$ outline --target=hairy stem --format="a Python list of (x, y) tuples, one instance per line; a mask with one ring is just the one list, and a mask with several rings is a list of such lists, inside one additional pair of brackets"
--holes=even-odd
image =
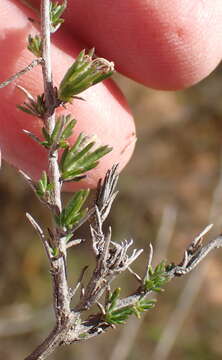
[[(58, 257), (51, 257), (51, 272), (53, 284), (53, 291), (54, 307), (56, 318), (56, 326), (49, 335), (26, 359), (29, 360), (45, 359), (51, 353), (62, 343), (65, 335), (70, 327), (73, 319), (73, 315), (70, 310), (70, 297), (66, 274), (66, 247), (62, 236), (54, 221), (53, 222), (54, 245), (58, 248), (59, 252)], [(43, 42), (43, 51), (42, 55), (43, 59), (42, 67), (44, 86), (44, 91), (46, 111), (44, 118), (45, 125), (50, 135), (52, 134), (55, 124), (55, 115), (54, 111), (55, 107), (55, 99), (52, 79), (50, 49), (50, 17), (49, 10), (50, 0), (42, 0), (41, 5), (41, 34)], [(48, 156), (49, 166), (49, 170), (48, 174), (50, 182), (52, 185), (51, 197), (50, 201), (53, 215), (61, 212), (62, 208), (61, 201), (61, 194), (60, 175), (58, 163), (58, 152), (55, 150), (50, 150)]]
[[(42, 54), (43, 60), (42, 69), (44, 86), (45, 102), (46, 111), (44, 120), (48, 131), (51, 136), (55, 125), (55, 111), (54, 113), (55, 105), (55, 99), (53, 86), (51, 65), (51, 61), (50, 30), (50, 19), (49, 8), (50, 0), (42, 0), (41, 5), (41, 30), (43, 45)], [(54, 150), (49, 152), (49, 174), (50, 180), (53, 186), (52, 197), (51, 199), (52, 203), (59, 212), (61, 212), (61, 186), (59, 180), (60, 176), (58, 164), (58, 151)]]
[[(47, 125), (50, 136), (55, 126), (55, 112), (51, 113), (50, 107), (54, 102), (54, 94), (51, 69), (50, 40), (50, 19), (49, 8), (50, 0), (42, 0), (41, 7), (41, 30), (43, 42), (43, 58), (44, 62), (42, 68), (44, 84), (44, 89), (46, 108), (47, 109), (45, 117), (45, 121)], [(57, 317), (57, 321), (61, 321), (61, 316), (67, 315), (70, 311), (69, 304), (69, 291), (66, 276), (66, 249), (63, 237), (61, 237), (56, 225), (53, 220), (54, 229), (53, 229), (55, 240), (59, 250), (59, 255), (58, 259), (52, 259), (52, 274), (54, 282), (54, 292), (55, 310)], [(52, 185), (51, 199), (54, 210), (60, 213), (62, 208), (61, 201), (61, 194), (60, 175), (58, 161), (58, 150), (49, 150), (49, 178)]]

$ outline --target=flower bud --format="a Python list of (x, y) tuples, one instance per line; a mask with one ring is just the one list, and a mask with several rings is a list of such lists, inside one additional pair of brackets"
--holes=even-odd
[(68, 70), (60, 84), (58, 91), (58, 97), (63, 103), (67, 102), (71, 102), (74, 97), (82, 92), (88, 88), (100, 82), (109, 77), (113, 74), (114, 70), (114, 66), (113, 62), (110, 62), (103, 58), (94, 58), (93, 60), (94, 49), (91, 49), (88, 54), (85, 54), (85, 50), (82, 50), (73, 64)]

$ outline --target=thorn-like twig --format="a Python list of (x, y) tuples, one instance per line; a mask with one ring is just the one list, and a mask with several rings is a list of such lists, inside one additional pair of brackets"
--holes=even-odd
[(76, 285), (75, 288), (70, 290), (70, 298), (72, 299), (76, 293), (79, 288), (81, 284), (86, 271), (87, 271), (88, 267), (89, 266), (85, 266), (82, 270)]
[(149, 254), (147, 263), (144, 276), (143, 279), (143, 283), (147, 278), (148, 280), (149, 274), (149, 269), (152, 263), (153, 257), (153, 247), (151, 243), (149, 245)]
[(188, 273), (194, 269), (212, 250), (222, 247), (222, 236), (220, 236), (213, 240), (205, 246), (203, 247), (202, 247), (192, 254), (188, 255), (185, 251), (186, 257), (186, 261), (183, 261), (181, 265), (180, 264), (175, 267), (169, 274), (171, 277), (171, 274), (175, 276), (179, 276), (184, 275)]
[(196, 236), (191, 244), (187, 249), (188, 254), (189, 253), (192, 253), (196, 251), (197, 249), (201, 247), (204, 235), (205, 235), (210, 231), (213, 226), (213, 224), (209, 224)]
[(187, 248), (184, 254), (183, 260), (180, 264), (176, 266), (175, 271), (175, 276), (178, 276), (183, 275), (192, 270), (206, 257), (209, 252), (215, 248), (221, 247), (222, 245), (222, 237), (220, 236), (216, 239), (212, 241), (205, 246), (202, 246), (203, 235), (204, 236), (208, 232), (209, 232), (213, 225), (211, 224), (210, 224), (202, 231), (198, 234)]
[(105, 313), (105, 309), (103, 305), (98, 301), (97, 300), (96, 304), (103, 315), (105, 315), (106, 311)]
[(38, 58), (36, 59), (35, 59), (27, 66), (23, 69), (18, 72), (14, 75), (9, 78), (0, 84), (0, 88), (2, 88), (8, 85), (17, 79), (21, 76), (25, 74), (27, 72), (31, 70), (36, 66), (42, 63), (42, 58)]
[(27, 218), (30, 222), (39, 236), (41, 240), (46, 251), (48, 257), (50, 261), (52, 257), (52, 250), (46, 238), (45, 237), (43, 230), (41, 228), (34, 218), (28, 213), (26, 213), (26, 216)]
[(127, 270), (135, 277), (137, 281), (141, 284), (142, 279), (136, 272), (132, 270), (130, 266), (128, 266)]

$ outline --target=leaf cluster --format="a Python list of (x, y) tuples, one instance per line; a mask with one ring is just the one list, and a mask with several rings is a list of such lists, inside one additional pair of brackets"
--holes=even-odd
[(130, 315), (134, 315), (139, 318), (140, 318), (142, 313), (148, 310), (153, 308), (155, 305), (156, 300), (148, 299), (144, 299), (146, 298), (142, 297), (133, 305), (126, 306), (118, 309), (115, 309), (118, 302), (121, 289), (120, 288), (116, 288), (112, 294), (110, 296), (106, 305), (106, 308), (105, 321), (111, 324), (123, 324), (126, 322)]
[(55, 126), (53, 130), (51, 136), (44, 125), (42, 128), (42, 132), (44, 139), (44, 141), (40, 142), (45, 148), (49, 149), (53, 147), (55, 149), (61, 148), (65, 148), (68, 146), (68, 142), (66, 140), (72, 135), (74, 126), (75, 126), (76, 122), (76, 120), (71, 118), (71, 117), (70, 113), (69, 115), (63, 115), (59, 117), (57, 117)]
[(51, 191), (53, 187), (51, 183), (49, 181), (46, 171), (43, 171), (42, 174), (41, 178), (40, 178), (35, 187), (36, 188), (36, 192), (39, 197), (46, 197), (46, 195)]
[(34, 37), (31, 35), (29, 35), (28, 38), (28, 45), (27, 47), (29, 51), (33, 53), (36, 57), (42, 57), (42, 40), (40, 36), (39, 35), (35, 35)]
[(110, 62), (102, 58), (97, 58), (93, 59), (94, 53), (94, 49), (91, 49), (87, 55), (84, 49), (79, 54), (72, 66), (68, 69), (61, 82), (58, 91), (58, 98), (63, 102), (71, 102), (74, 97), (88, 88), (104, 80), (112, 75), (114, 71), (113, 63)]
[(27, 101), (24, 102), (23, 105), (17, 105), (17, 108), (28, 114), (42, 119), (45, 113), (45, 101), (44, 94), (40, 94), (42, 95), (38, 95), (36, 99), (35, 99), (30, 96), (28, 97)]
[(88, 189), (86, 190), (81, 190), (78, 192), (74, 193), (74, 194), (69, 201), (66, 207), (62, 210), (61, 214), (57, 215), (55, 215), (55, 220), (58, 226), (66, 230), (71, 231), (74, 227), (86, 214), (88, 210), (87, 208), (82, 209), (83, 206), (89, 194), (89, 190)]
[(148, 268), (145, 280), (144, 281), (145, 292), (152, 291), (159, 292), (163, 291), (162, 287), (166, 284), (168, 280), (168, 276), (167, 275), (165, 261), (163, 261), (155, 267), (155, 269), (154, 270), (150, 264), (148, 267)]
[(96, 143), (95, 141), (89, 141), (89, 138), (82, 133), (78, 137), (74, 145), (66, 147), (62, 155), (60, 162), (61, 180), (64, 181), (78, 181), (85, 172), (90, 170), (94, 168), (98, 165), (98, 160), (112, 150), (112, 148), (108, 146), (101, 146), (93, 150)]
[(67, 1), (65, 0), (61, 5), (60, 3), (51, 1), (50, 4), (50, 21), (51, 25), (50, 28), (50, 32), (52, 33), (56, 32), (64, 21), (63, 17), (62, 19), (61, 17), (65, 10), (67, 6)]

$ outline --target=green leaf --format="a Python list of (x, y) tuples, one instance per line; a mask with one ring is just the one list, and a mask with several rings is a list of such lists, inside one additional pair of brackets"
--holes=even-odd
[(81, 219), (86, 216), (87, 212), (88, 212), (88, 208), (87, 208), (80, 210), (77, 214), (69, 215), (71, 216), (67, 219), (66, 223), (66, 227), (69, 229), (72, 229), (74, 225), (78, 224)]
[(76, 151), (76, 147), (73, 152), (73, 150), (66, 149), (63, 154), (60, 164), (61, 172), (61, 177), (63, 180), (67, 180), (73, 177), (83, 174), (88, 171), (94, 168), (98, 165), (98, 160), (108, 153), (113, 149), (108, 146), (102, 146), (98, 148), (92, 152), (90, 151), (95, 144), (96, 143), (92, 142), (86, 145), (84, 149), (79, 152)]
[(57, 138), (59, 134), (60, 133), (63, 126), (62, 119), (61, 117), (60, 117), (56, 119), (55, 125), (51, 135), (52, 142), (54, 142)]
[(36, 57), (42, 57), (42, 40), (40, 36), (39, 35), (35, 35), (33, 38), (32, 35), (29, 35), (28, 40), (28, 45), (27, 47), (29, 51), (33, 53)]
[(83, 174), (85, 172), (90, 170), (94, 168), (98, 165), (98, 162), (94, 163), (93, 163), (89, 166), (85, 167), (80, 167), (76, 170), (73, 170), (62, 173), (61, 179), (64, 181), (71, 181), (72, 178), (73, 180), (74, 181), (78, 181), (86, 177), (86, 175), (80, 175)]
[[(75, 154), (70, 153), (65, 162), (64, 165), (66, 167), (66, 171), (70, 171), (76, 169), (77, 166), (81, 164), (86, 156), (95, 144), (95, 142), (92, 142), (87, 145), (86, 145), (84, 149)], [(84, 164), (85, 166), (85, 162), (84, 160)]]
[(71, 152), (72, 156), (78, 151), (80, 151), (80, 149), (82, 149), (83, 144), (86, 142), (87, 136), (84, 135), (84, 133), (80, 133), (79, 136), (78, 136), (76, 141), (70, 149), (70, 154)]
[(67, 244), (72, 237), (73, 237), (73, 233), (69, 233), (71, 234), (67, 234), (65, 237), (65, 241)]
[(61, 139), (65, 140), (69, 138), (72, 135), (73, 129), (76, 124), (76, 120), (75, 119), (71, 119), (73, 120), (70, 120), (65, 128), (62, 133), (61, 138)]
[[(42, 145), (48, 149), (53, 146), (56, 146), (56, 148), (66, 148), (70, 145), (65, 141), (68, 137), (72, 135), (72, 130), (76, 123), (76, 120), (72, 119), (70, 114), (65, 116), (63, 115), (57, 118), (56, 121), (54, 128), (52, 132), (51, 137), (48, 132), (44, 126), (42, 128), (42, 133), (45, 140), (45, 141), (41, 142)], [(65, 152), (64, 155), (66, 154)]]
[(106, 145), (98, 148), (93, 152), (91, 152), (86, 158), (85, 156), (84, 163), (84, 167), (87, 167), (94, 163), (99, 159), (108, 153), (112, 150), (112, 148)]
[(156, 300), (155, 299), (145, 300), (147, 299), (142, 299), (141, 301), (140, 299), (140, 304), (139, 304), (141, 308), (141, 309), (146, 310), (152, 309), (155, 305), (156, 304)]
[(42, 175), (39, 181), (37, 182), (36, 187), (36, 193), (41, 197), (43, 197), (48, 189), (48, 177), (46, 171), (44, 171), (43, 170)]
[(112, 311), (116, 305), (116, 303), (121, 291), (121, 288), (116, 288), (112, 294), (111, 294), (109, 299), (108, 302), (108, 312), (112, 312)]
[(124, 324), (131, 314), (132, 315), (134, 312), (134, 310), (132, 306), (129, 306), (127, 307), (110, 312), (112, 311), (110, 311), (106, 313), (105, 320), (106, 322), (114, 324)]
[(150, 267), (149, 265), (148, 271), (144, 284), (146, 291), (152, 291), (159, 292), (163, 291), (162, 287), (165, 285), (168, 280), (168, 276), (167, 276), (165, 263), (163, 260), (161, 263), (157, 265), (155, 269), (152, 269), (151, 265)]
[(57, 248), (53, 248), (52, 250), (52, 254), (55, 258), (56, 257), (59, 255), (59, 248), (55, 247)]
[[(82, 150), (77, 153), (70, 151), (66, 158), (64, 164), (65, 169), (66, 167), (66, 171), (70, 171), (75, 169), (78, 164), (80, 164), (80, 160), (83, 160), (92, 147), (95, 145), (95, 142), (92, 142), (87, 145)], [(85, 163), (84, 164), (85, 166)]]
[(61, 17), (67, 6), (67, 1), (65, 1), (61, 4), (60, 4), (57, 2), (52, 2), (51, 0), (50, 5), (50, 20), (51, 24), (50, 28), (50, 32), (53, 33), (58, 30), (60, 26), (64, 21)]
[(16, 105), (17, 108), (22, 111), (30, 115), (35, 116), (36, 116), (36, 113), (31, 110), (26, 106), (24, 105), (25, 106), (21, 105)]
[(82, 64), (83, 60), (85, 56), (85, 49), (80, 52), (75, 61), (72, 65), (68, 70), (65, 75), (61, 83), (60, 84), (60, 88), (63, 88), (65, 85), (71, 78), (73, 74), (77, 73), (78, 70), (79, 72), (79, 68)]
[(68, 221), (71, 215), (74, 214), (78, 213), (82, 206), (86, 200), (89, 194), (89, 190), (80, 190), (80, 191), (74, 194), (74, 195), (69, 202), (66, 208), (65, 209), (65, 217)]
[(60, 168), (62, 172), (67, 171), (65, 164), (73, 157), (74, 157), (75, 153), (77, 153), (77, 152), (82, 144), (85, 140), (86, 138), (83, 133), (80, 133), (76, 141), (72, 147), (70, 148), (66, 148), (63, 153), (60, 162)]
[(42, 132), (44, 139), (45, 139), (48, 146), (49, 147), (52, 143), (51, 137), (50, 136), (47, 131), (45, 127), (43, 126), (41, 130), (42, 130)]
[(133, 307), (134, 314), (139, 318), (141, 318), (141, 314), (146, 311), (151, 309), (155, 306), (156, 300), (145, 299), (141, 298), (143, 299), (138, 300), (134, 306)]
[[(89, 142), (90, 138), (81, 133), (72, 147), (66, 147), (64, 151), (60, 160), (60, 164), (61, 180), (66, 181), (71, 181), (72, 178), (75, 182), (75, 177), (79, 177), (77, 179), (78, 182), (80, 176), (84, 175), (85, 172), (90, 170), (94, 168), (98, 165), (98, 160), (112, 150), (112, 148), (108, 146), (102, 146), (98, 148), (93, 151), (92, 150), (95, 145), (94, 141)], [(73, 121), (71, 124), (67, 125), (71, 127), (74, 125)], [(71, 128), (66, 129), (68, 132)]]
[(46, 171), (43, 171), (41, 180), (43, 185), (45, 189), (47, 189), (48, 181), (48, 179)]
[(44, 94), (37, 96), (36, 100), (34, 100), (30, 98), (28, 98), (26, 102), (23, 103), (23, 105), (17, 105), (17, 108), (31, 115), (41, 118), (43, 118), (45, 111), (45, 107)]
[(81, 209), (85, 202), (89, 194), (89, 190), (79, 190), (81, 191), (75, 193), (68, 203), (66, 207), (62, 210), (62, 213), (57, 217), (56, 218), (56, 222), (61, 226), (63, 226), (69, 229), (73, 227), (76, 223), (80, 221), (82, 217), (84, 217), (86, 214), (87, 209)]

